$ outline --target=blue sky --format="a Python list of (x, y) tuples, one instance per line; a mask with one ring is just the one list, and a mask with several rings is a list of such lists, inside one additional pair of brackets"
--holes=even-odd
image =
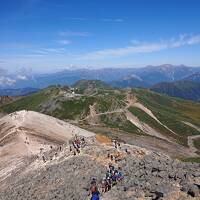
[(175, 64), (182, 64), (194, 66), (200, 66), (200, 0), (64, 0), (0, 0), (0, 67), (5, 68), (11, 71), (21, 68), (31, 68), (35, 71), (51, 71), (62, 68), (93, 67), (138, 67), (148, 65), (156, 65), (168, 63)]

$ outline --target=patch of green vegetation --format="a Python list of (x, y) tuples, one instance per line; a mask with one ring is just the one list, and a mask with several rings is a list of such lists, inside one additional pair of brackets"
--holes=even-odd
[(75, 90), (79, 93), (83, 94), (85, 90), (91, 88), (96, 89), (102, 91), (100, 90), (112, 89), (111, 86), (110, 86), (104, 82), (100, 80), (80, 80), (78, 81), (72, 86), (77, 89)]
[(139, 120), (147, 124), (151, 127), (153, 128), (162, 134), (166, 136), (175, 138), (177, 142), (183, 145), (187, 146), (187, 139), (186, 137), (178, 136), (177, 136), (171, 132), (163, 126), (156, 121), (156, 120), (151, 117), (146, 113), (140, 109), (135, 107), (131, 107), (130, 106), (129, 111), (132, 113), (137, 117), (138, 117)]
[(108, 94), (109, 95), (100, 95), (96, 96), (96, 107), (98, 112), (101, 113), (109, 111), (111, 111), (125, 107), (125, 105), (121, 100), (119, 96), (112, 95)]
[(60, 119), (73, 119), (71, 120), (80, 119), (86, 117), (86, 116), (89, 112), (89, 106), (94, 104), (95, 100), (95, 98), (93, 97), (83, 97), (79, 99), (73, 99), (65, 101), (60, 103), (60, 108), (58, 108), (52, 112), (52, 115)]
[(138, 134), (142, 134), (140, 130), (130, 122), (126, 119), (126, 117), (122, 114), (112, 113), (114, 114), (105, 115), (101, 115), (100, 117), (102, 122), (109, 127), (118, 129), (126, 132)]
[(144, 122), (156, 130), (164, 134), (169, 135), (172, 133), (163, 126), (156, 121), (156, 120), (149, 116), (149, 115), (139, 108), (134, 107), (130, 107), (129, 110), (134, 115), (141, 121)]
[(199, 135), (199, 131), (198, 131), (194, 128), (191, 127), (187, 125), (182, 122), (181, 121), (183, 120), (178, 120), (178, 117), (175, 116), (171, 114), (170, 116), (170, 114), (166, 115), (165, 113), (160, 112), (156, 114), (158, 115), (157, 116), (160, 120), (162, 122), (172, 130), (178, 134), (183, 137), (186, 137), (192, 135)]
[(181, 161), (184, 162), (199, 163), (200, 163), (200, 157), (188, 157), (186, 158), (180, 158)]
[(150, 109), (159, 120), (175, 132), (181, 136), (196, 135), (200, 134), (197, 130), (182, 123), (182, 121), (187, 121), (192, 123), (196, 125), (200, 123), (200, 104), (198, 104), (175, 98), (170, 97), (153, 92), (149, 90), (141, 89), (134, 89), (132, 92), (136, 95), (139, 101), (145, 106)]
[(48, 100), (49, 98), (54, 97), (57, 95), (58, 95), (59, 91), (58, 88), (54, 87), (50, 87), (46, 89), (34, 94), (24, 97), (9, 104), (3, 105), (1, 108), (2, 111), (6, 113), (10, 113), (21, 110), (25, 109), (26, 110), (40, 111), (40, 104), (41, 104)]

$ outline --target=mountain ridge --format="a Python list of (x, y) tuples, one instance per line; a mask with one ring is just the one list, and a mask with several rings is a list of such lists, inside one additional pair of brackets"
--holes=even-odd
[(192, 81), (184, 80), (180, 80), (182, 81), (170, 82), (172, 83), (167, 82), (159, 83), (151, 87), (151, 91), (152, 89), (153, 91), (169, 95), (170, 96), (186, 99), (196, 101), (200, 101), (200, 83), (197, 83)]
[(159, 82), (168, 81), (173, 81), (182, 79), (188, 76), (200, 71), (200, 67), (192, 67), (181, 65), (171, 65), (166, 65), (154, 66), (150, 66), (139, 68), (112, 68), (90, 69), (68, 69), (60, 71), (55, 73), (43, 74), (31, 74), (26, 73), (26, 75), (21, 75), (17, 77), (20, 79), (16, 79), (15, 76), (6, 74), (7, 79), (9, 79), (9, 88), (22, 88), (27, 87), (40, 88), (44, 88), (50, 85), (60, 84), (63, 85), (72, 85), (77, 81), (83, 79), (93, 80), (96, 79), (104, 81), (108, 83), (122, 79), (127, 76), (134, 75), (139, 77), (143, 80), (149, 85), (152, 85)]

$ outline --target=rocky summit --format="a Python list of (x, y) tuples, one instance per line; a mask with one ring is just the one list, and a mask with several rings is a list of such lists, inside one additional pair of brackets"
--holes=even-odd
[[(0, 200), (60, 200), (89, 200), (91, 196), (89, 191), (91, 179), (95, 176), (100, 194), (100, 200), (136, 200), (173, 200), (200, 199), (200, 164), (184, 163), (177, 160), (173, 160), (168, 156), (159, 152), (151, 151), (132, 145), (120, 143), (120, 147), (116, 147), (110, 139), (101, 135), (97, 135), (86, 138), (84, 147), (80, 148), (80, 152), (74, 154), (74, 150), (72, 146), (73, 139), (63, 145), (53, 148), (47, 152), (34, 155), (26, 160), (26, 164), (19, 170), (14, 172), (8, 177), (1, 182), (0, 195)], [(101, 188), (101, 181), (106, 175), (110, 163), (117, 169), (120, 169), (123, 174), (123, 179), (114, 186), (106, 193), (102, 193)], [(112, 161), (111, 156), (115, 158)]]

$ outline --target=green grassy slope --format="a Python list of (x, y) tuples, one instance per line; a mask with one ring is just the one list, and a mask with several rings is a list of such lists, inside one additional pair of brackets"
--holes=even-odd
[(165, 135), (169, 135), (174, 137), (180, 144), (187, 145), (187, 136), (192, 135), (200, 135), (199, 131), (181, 122), (186, 121), (193, 123), (195, 125), (200, 126), (200, 104), (195, 103), (190, 101), (186, 101), (175, 98), (167, 97), (169, 96), (159, 94), (148, 90), (139, 89), (135, 89), (131, 92), (136, 95), (139, 101), (145, 106), (152, 111), (155, 116), (165, 125), (172, 130), (178, 134), (178, 136), (173, 135), (167, 130), (146, 114), (137, 108), (131, 108), (130, 111), (137, 116), (140, 120), (145, 122), (157, 130)]
[(196, 139), (194, 141), (194, 146), (198, 149), (200, 150), (200, 138)]
[[(200, 133), (195, 129), (183, 123), (182, 121), (189, 122), (200, 127), (200, 104), (171, 97), (153, 92), (149, 90), (143, 89), (121, 90), (108, 89), (107, 87), (100, 90), (96, 91), (94, 95), (84, 95), (71, 98), (66, 98), (64, 95), (66, 91), (62, 88), (57, 86), (52, 86), (32, 95), (23, 98), (8, 104), (0, 107), (1, 111), (8, 113), (24, 109), (36, 111), (51, 115), (60, 119), (81, 120), (85, 119), (88, 115), (90, 111), (91, 104), (97, 113), (102, 113), (125, 108), (125, 104), (127, 93), (131, 92), (135, 97), (136, 95), (138, 101), (153, 112), (153, 113), (161, 122), (172, 130), (178, 134), (176, 136), (143, 111), (137, 108), (131, 107), (128, 109), (143, 122), (144, 122), (164, 135), (172, 137), (180, 144), (187, 145), (187, 136), (192, 135), (199, 135)], [(126, 132), (138, 134), (143, 134), (140, 130), (128, 121), (123, 113), (111, 113), (109, 114), (104, 114), (99, 116), (98, 122), (103, 126), (110, 128), (112, 128)], [(87, 119), (86, 121), (81, 121), (81, 123), (87, 123)], [(199, 145), (196, 146), (200, 149)], [(53, 107), (50, 110), (49, 107)]]
[(200, 101), (200, 84), (191, 81), (181, 80), (182, 81), (177, 81), (169, 83), (168, 82), (160, 83), (157, 84), (152, 87), (151, 90), (153, 90), (153, 91), (169, 95), (170, 96), (177, 97), (190, 100), (196, 101)]
[(21, 98), (20, 99), (13, 102), (9, 104), (7, 104), (1, 107), (1, 111), (5, 112), (6, 113), (10, 113), (21, 110), (25, 109), (28, 110), (40, 111), (40, 105), (45, 102), (51, 98), (56, 97), (59, 93), (60, 90), (59, 87), (53, 86), (52, 87), (48, 87), (47, 89), (42, 90), (37, 93)]
[(167, 119), (172, 119), (172, 120), (176, 119), (176, 121), (187, 121), (192, 123), (195, 125), (200, 126), (200, 104), (189, 101), (179, 99), (170, 97), (153, 92), (149, 90), (139, 89), (135, 89), (131, 91), (135, 94), (140, 102), (152, 111), (160, 120), (164, 122), (169, 123)]
[(110, 86), (104, 82), (100, 80), (81, 80), (77, 81), (74, 85), (71, 86), (76, 89), (76, 92), (81, 93), (82, 93), (82, 94), (86, 92), (86, 90), (91, 90), (89, 91), (93, 92), (95, 91), (91, 91), (96, 89), (99, 90), (103, 90), (108, 89), (108, 90), (112, 89), (111, 86)]

